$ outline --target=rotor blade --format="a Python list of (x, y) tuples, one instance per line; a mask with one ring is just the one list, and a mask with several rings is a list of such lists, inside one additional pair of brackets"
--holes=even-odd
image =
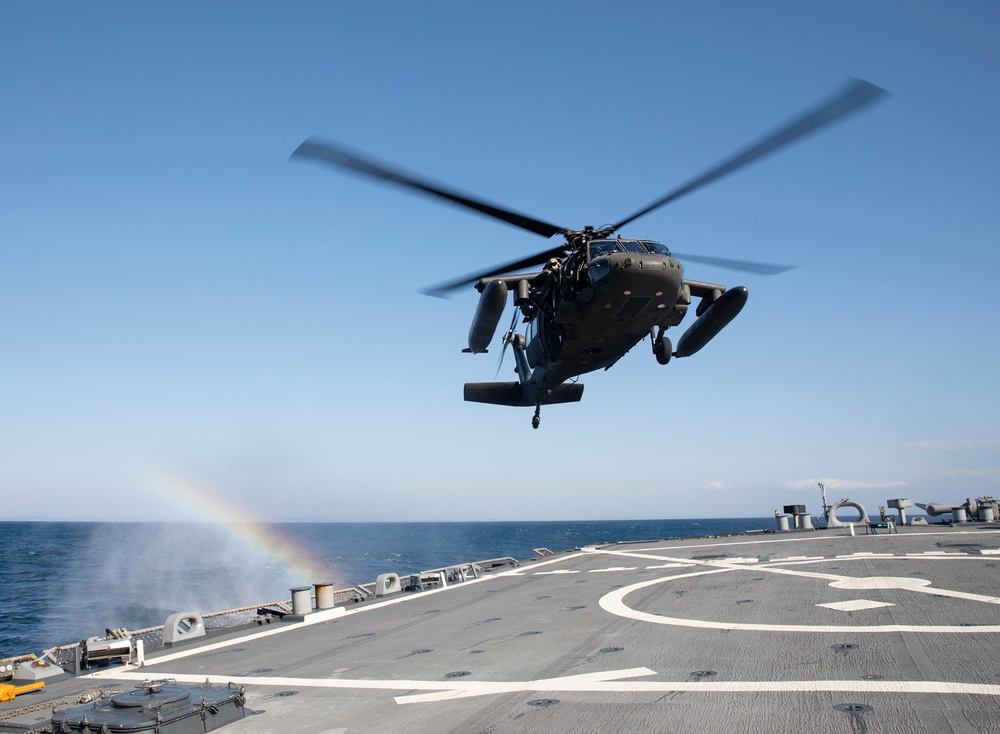
[(819, 130), (829, 124), (863, 108), (888, 92), (864, 80), (856, 79), (830, 100), (807, 112), (765, 138), (703, 174), (614, 225), (612, 232), (642, 216), (737, 170), (801, 138)]
[(342, 168), (346, 168), (376, 178), (389, 181), (439, 197), (543, 236), (548, 237), (565, 232), (563, 228), (471, 198), (434, 183), (424, 181), (353, 154), (334, 144), (310, 137), (293, 152), (290, 158), (310, 158)]
[(701, 263), (739, 271), (747, 272), (760, 275), (777, 275), (797, 268), (800, 266), (792, 266), (741, 260), (678, 253), (671, 250), (672, 254), (680, 260)]
[(430, 287), (421, 291), (423, 294), (438, 297), (443, 297), (450, 291), (465, 285), (476, 282), (480, 279), (514, 272), (542, 264), (553, 258), (563, 258), (568, 245), (564, 244), (516, 261), (497, 266), (487, 271), (479, 273), (466, 275), (456, 279)]

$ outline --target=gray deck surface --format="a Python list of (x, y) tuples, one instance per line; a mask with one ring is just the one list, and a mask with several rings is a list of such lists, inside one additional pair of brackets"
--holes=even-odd
[(284, 731), (323, 734), (390, 731), (449, 732), (1000, 732), (1000, 589), (1000, 531), (995, 524), (964, 527), (901, 528), (899, 534), (849, 537), (845, 529), (611, 545), (563, 553), (439, 590), (399, 594), (305, 621), (244, 629), (152, 654), (143, 669), (112, 668), (47, 687), (45, 693), (17, 697), (16, 706), (103, 685), (127, 686), (148, 678), (245, 683), (251, 716), (223, 730), (233, 734)]

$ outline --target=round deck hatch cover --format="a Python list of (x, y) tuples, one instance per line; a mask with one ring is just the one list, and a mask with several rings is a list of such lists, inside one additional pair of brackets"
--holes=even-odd
[(168, 684), (153, 688), (138, 688), (115, 695), (112, 699), (113, 705), (120, 708), (136, 708), (144, 706), (162, 706), (185, 701), (190, 698), (190, 692), (183, 687), (173, 684)]

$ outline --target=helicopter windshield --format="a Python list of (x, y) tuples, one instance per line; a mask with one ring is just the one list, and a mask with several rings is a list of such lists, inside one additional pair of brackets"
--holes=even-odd
[(641, 244), (645, 247), (647, 251), (654, 254), (658, 254), (670, 257), (671, 253), (667, 247), (661, 243), (649, 241), (642, 241)]
[(598, 240), (590, 242), (589, 249), (589, 254), (591, 260), (617, 252), (622, 252), (626, 251), (621, 246), (619, 240)]
[(633, 240), (628, 240), (622, 239), (617, 242), (629, 253), (642, 254), (646, 254), (647, 251), (645, 250), (640, 242)]
[(661, 243), (650, 241), (642, 241), (617, 238), (613, 240), (596, 240), (591, 242), (589, 246), (590, 260), (616, 253), (656, 254), (671, 257), (669, 249)]

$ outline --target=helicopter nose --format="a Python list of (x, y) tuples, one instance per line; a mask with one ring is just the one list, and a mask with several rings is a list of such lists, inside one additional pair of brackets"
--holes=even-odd
[(617, 280), (624, 281), (634, 281), (637, 285), (645, 283), (658, 290), (676, 282), (676, 288), (680, 288), (683, 278), (682, 268), (679, 262), (673, 258), (632, 256), (628, 256), (619, 259), (612, 264), (612, 272), (621, 275)]

